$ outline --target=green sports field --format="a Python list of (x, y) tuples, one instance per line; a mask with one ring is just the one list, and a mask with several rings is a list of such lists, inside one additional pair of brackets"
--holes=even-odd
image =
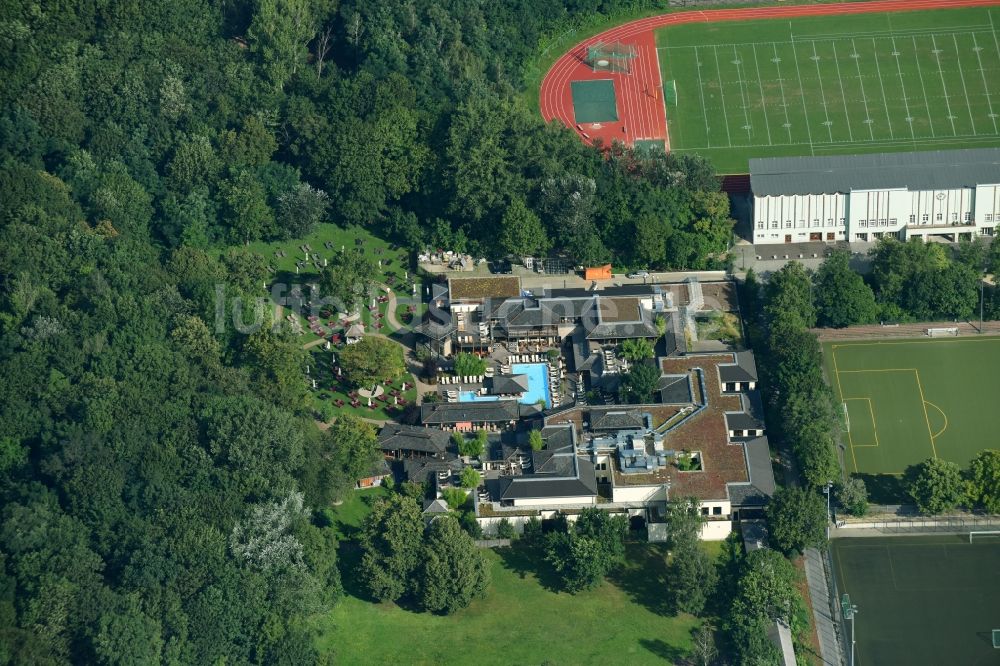
[[(1000, 651), (992, 647), (991, 630), (1000, 628), (1000, 541), (995, 538), (984, 538), (970, 544), (968, 536), (935, 536), (927, 537), (852, 538), (833, 540), (832, 547), (838, 592), (849, 594), (851, 603), (857, 606), (855, 621), (855, 663), (859, 666), (902, 664), (909, 666), (938, 666), (945, 664), (972, 666), (1000, 663)], [(850, 623), (844, 630), (850, 634)]]
[(839, 405), (846, 405), (849, 428), (845, 436), (847, 449), (845, 459), (848, 472), (866, 474), (901, 474), (909, 466), (935, 456), (964, 465), (981, 449), (995, 447), (1000, 426), (996, 387), (1000, 373), (1000, 337), (969, 337), (873, 342), (828, 342), (823, 345), (828, 377)]
[(773, 20), (682, 24), (657, 31), (658, 52), (665, 87), (675, 81), (678, 100), (666, 109), (672, 151), (695, 152), (710, 158), (721, 173), (745, 173), (750, 157), (818, 155), (999, 146), (1000, 135), (1000, 8), (950, 9)]

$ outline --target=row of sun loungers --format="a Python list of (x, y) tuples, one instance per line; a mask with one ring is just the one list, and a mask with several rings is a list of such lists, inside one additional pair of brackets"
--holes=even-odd
[(484, 379), (483, 375), (478, 376), (440, 376), (440, 383), (445, 384), (473, 384), (482, 383)]

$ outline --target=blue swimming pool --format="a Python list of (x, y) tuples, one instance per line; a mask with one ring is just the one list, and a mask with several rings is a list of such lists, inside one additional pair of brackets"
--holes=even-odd
[[(511, 375), (527, 375), (529, 386), (528, 390), (519, 401), (524, 404), (533, 404), (543, 399), (547, 406), (551, 406), (551, 399), (549, 385), (548, 365), (544, 363), (530, 363), (528, 364), (512, 364), (511, 369)], [(496, 396), (481, 396), (472, 391), (461, 391), (458, 398), (460, 402), (494, 401), (500, 399)]]
[(529, 379), (529, 388), (527, 393), (522, 396), (521, 403), (526, 404), (533, 404), (541, 400), (545, 401), (546, 406), (552, 405), (549, 387), (549, 369), (546, 363), (529, 363), (527, 364), (512, 364), (511, 371), (513, 375), (525, 374)]

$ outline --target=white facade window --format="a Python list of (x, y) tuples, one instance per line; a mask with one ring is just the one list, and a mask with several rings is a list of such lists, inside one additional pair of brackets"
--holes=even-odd
[(790, 220), (786, 220), (785, 224), (785, 228), (792, 228), (792, 221)]
[(842, 217), (840, 219), (840, 224), (843, 225), (846, 223), (846, 218)]
[(885, 218), (881, 218), (879, 221), (879, 226), (885, 226), (887, 225), (887, 221)]
[(764, 226), (764, 222), (761, 221), (757, 223), (757, 228), (759, 229), (763, 229), (765, 225)]
[(922, 215), (922, 221), (923, 223), (927, 223), (929, 220), (929, 214), (926, 214), (926, 213)]
[(936, 221), (942, 221), (943, 219), (943, 214), (941, 213), (937, 213), (936, 216)]
[(994, 217), (992, 213), (988, 213), (986, 214), (985, 215), (985, 221), (988, 222), (992, 222)]
[(828, 218), (827, 221), (827, 226), (833, 226), (833, 218)]
[(967, 210), (964, 214), (964, 221), (968, 222), (972, 220), (972, 213), (968, 211)]
[(892, 226), (898, 224), (898, 220), (896, 218), (892, 218), (889, 220), (889, 224)]
[(958, 220), (958, 213), (956, 212), (952, 212), (952, 220), (953, 222), (957, 222)]
[(914, 224), (916, 221), (916, 215), (910, 215), (909, 218), (909, 222), (910, 224)]

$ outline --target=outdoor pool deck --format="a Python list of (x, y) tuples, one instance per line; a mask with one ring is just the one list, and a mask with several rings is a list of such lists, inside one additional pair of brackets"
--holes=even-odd
[[(549, 386), (549, 368), (547, 363), (516, 363), (511, 365), (511, 375), (526, 375), (528, 379), (529, 390), (521, 396), (519, 402), (523, 404), (534, 404), (541, 400), (545, 401), (546, 406), (550, 406), (552, 402)], [(478, 395), (475, 391), (469, 390), (459, 391), (458, 398), (459, 402), (481, 402), (498, 400), (500, 396), (490, 395)]]

